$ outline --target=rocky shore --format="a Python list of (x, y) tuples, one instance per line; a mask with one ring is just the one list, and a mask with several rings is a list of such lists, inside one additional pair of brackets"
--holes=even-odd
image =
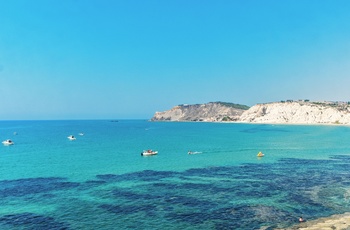
[(349, 103), (343, 102), (312, 102), (299, 100), (301, 101), (287, 101), (259, 104), (250, 107), (237, 104), (218, 102), (214, 102), (205, 104), (189, 105), (182, 105), (176, 106), (169, 110), (162, 112), (156, 112), (150, 121), (195, 121), (218, 122), (236, 122), (255, 123), (278, 124), (337, 124), (350, 125), (350, 107)]
[[(308, 221), (297, 224), (288, 228), (278, 229), (274, 229), (277, 230), (328, 230), (350, 230), (350, 213), (345, 213), (343, 214), (333, 215), (329, 217), (320, 218), (315, 220)], [(263, 230), (264, 228), (259, 229)]]

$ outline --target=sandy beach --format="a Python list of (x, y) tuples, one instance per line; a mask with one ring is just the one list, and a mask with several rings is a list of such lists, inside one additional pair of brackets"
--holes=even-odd
[(306, 221), (295, 225), (288, 228), (276, 229), (277, 230), (293, 230), (297, 229), (302, 230), (350, 230), (350, 212), (347, 212), (347, 213), (329, 216), (329, 217), (320, 218), (315, 220)]

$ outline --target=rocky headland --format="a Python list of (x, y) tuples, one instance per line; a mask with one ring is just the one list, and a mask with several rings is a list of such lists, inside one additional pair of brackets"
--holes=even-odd
[(259, 104), (250, 107), (238, 104), (219, 102), (213, 102), (205, 104), (187, 105), (182, 105), (176, 106), (169, 110), (162, 112), (156, 112), (154, 116), (150, 119), (153, 121), (202, 121), (221, 122), (225, 121), (232, 122), (260, 123), (279, 124), (337, 124), (350, 125), (350, 104), (347, 102), (311, 102), (307, 100), (292, 101), (287, 101)]
[(156, 112), (154, 116), (151, 119), (151, 121), (203, 121), (208, 122), (231, 121), (238, 121), (243, 112), (250, 108), (247, 106), (238, 104), (221, 102), (209, 102), (211, 103), (189, 105), (185, 104), (176, 106), (169, 110), (162, 112)]

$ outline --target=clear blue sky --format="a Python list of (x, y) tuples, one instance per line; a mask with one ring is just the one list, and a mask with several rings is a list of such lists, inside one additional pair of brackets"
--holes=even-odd
[(151, 118), (155, 111), (163, 111), (179, 104), (190, 104), (220, 101), (238, 103), (251, 106), (257, 103), (294, 99), (350, 101), (350, 0), (344, 0), (175, 0), (0, 0), (0, 120), (9, 119), (96, 119)]

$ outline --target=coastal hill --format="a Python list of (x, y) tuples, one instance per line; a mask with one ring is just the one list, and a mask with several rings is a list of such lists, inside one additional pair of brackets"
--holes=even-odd
[(245, 105), (236, 104), (232, 103), (220, 102), (209, 102), (211, 103), (189, 105), (185, 104), (176, 106), (169, 110), (162, 112), (156, 112), (154, 116), (151, 119), (151, 121), (238, 121), (243, 112), (250, 108)]
[(274, 102), (275, 103), (258, 104), (252, 107), (241, 115), (240, 120), (241, 122), (256, 123), (271, 123), (310, 124), (350, 124), (350, 105), (345, 102), (312, 102), (305, 100), (294, 101), (288, 100), (290, 101)]
[(285, 124), (350, 124), (350, 104), (346, 102), (311, 102), (307, 100), (303, 100), (295, 101), (290, 100), (286, 101), (267, 103), (254, 105), (250, 109), (248, 106), (230, 103), (218, 102), (213, 102), (205, 104), (187, 105), (182, 105), (176, 106), (167, 111), (161, 112), (156, 112), (154, 116), (150, 119), (153, 121), (214, 121), (219, 122), (224, 121), (254, 123)]

